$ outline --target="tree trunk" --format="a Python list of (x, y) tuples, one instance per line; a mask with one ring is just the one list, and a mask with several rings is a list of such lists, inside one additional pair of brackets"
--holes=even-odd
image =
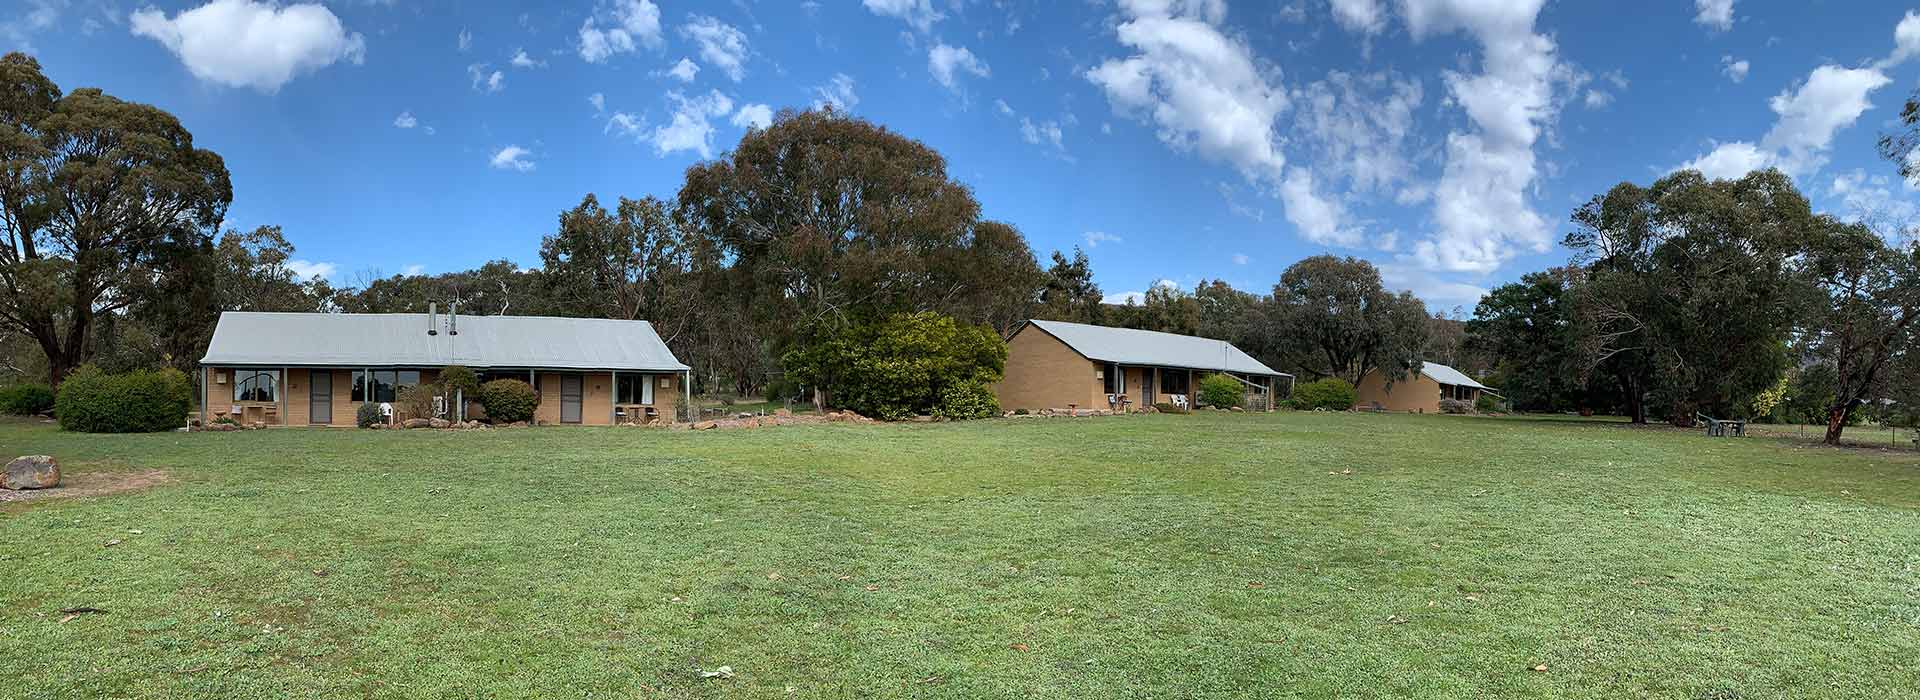
[(1828, 421), (1823, 443), (1829, 445), (1838, 446), (1846, 423), (1851, 414), (1852, 402), (1848, 402), (1832, 407), (1828, 410)]
[(1643, 394), (1636, 379), (1630, 376), (1622, 375), (1619, 380), (1626, 403), (1627, 411), (1632, 424), (1644, 425), (1648, 422)]
[(814, 387), (812, 394), (812, 398), (814, 410), (817, 415), (826, 413), (826, 394), (824, 390), (818, 387)]

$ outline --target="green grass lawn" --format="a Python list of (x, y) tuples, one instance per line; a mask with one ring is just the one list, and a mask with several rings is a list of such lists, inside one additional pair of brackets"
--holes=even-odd
[[(113, 495), (0, 507), (0, 695), (9, 698), (1291, 697), (1914, 698), (1920, 674), (1920, 457), (1590, 422), (1391, 415), (1274, 413), (992, 421), (967, 424), (833, 425), (698, 433), (586, 428), (453, 433), (301, 430), (123, 436), (66, 434), (37, 423), (0, 423), (0, 454), (56, 454), (70, 472), (166, 469), (169, 484)], [(107, 609), (63, 622), (61, 608)], [(727, 665), (734, 678), (700, 678)]]

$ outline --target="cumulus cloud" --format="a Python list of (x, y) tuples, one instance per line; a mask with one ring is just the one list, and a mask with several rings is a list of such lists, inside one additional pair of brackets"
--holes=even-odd
[(694, 81), (700, 69), (698, 65), (691, 60), (684, 57), (670, 67), (657, 74), (670, 77), (683, 83), (689, 83)]
[(1697, 170), (1710, 179), (1737, 179), (1752, 171), (1776, 166), (1775, 154), (1764, 151), (1751, 142), (1735, 141), (1718, 144), (1706, 154), (1684, 164), (1677, 169)]
[(595, 109), (596, 114), (605, 111), (605, 98), (603, 93), (596, 92), (588, 96), (587, 100)]
[(286, 261), (285, 266), (301, 280), (308, 280), (315, 277), (326, 278), (333, 278), (339, 271), (337, 264), (329, 262), (320, 262), (296, 259)]
[(1777, 116), (1775, 124), (1757, 143), (1738, 141), (1718, 144), (1708, 153), (1679, 167), (1698, 170), (1710, 178), (1736, 178), (1756, 169), (1776, 167), (1796, 177), (1810, 173), (1824, 165), (1835, 134), (1853, 124), (1872, 106), (1867, 98), (1874, 91), (1892, 82), (1886, 75), (1874, 68), (1843, 68), (1832, 64), (1815, 68), (1805, 81), (1791, 87), (1770, 99), (1769, 107)]
[(1896, 47), (1893, 53), (1875, 66), (1883, 70), (1889, 69), (1920, 54), (1920, 15), (1909, 10), (1896, 26), (1895, 33)]
[(730, 121), (733, 125), (743, 128), (756, 128), (765, 129), (771, 125), (773, 118), (773, 112), (770, 106), (763, 104), (747, 104), (740, 107), (734, 114)]
[(1442, 75), (1454, 103), (1464, 110), (1473, 129), (1448, 133), (1446, 141), (1446, 162), (1439, 182), (1433, 187), (1433, 233), (1414, 245), (1418, 262), (1443, 270), (1489, 272), (1521, 252), (1545, 252), (1549, 243), (1549, 225), (1529, 204), (1527, 195), (1536, 182), (1537, 168), (1533, 145), (1557, 118), (1556, 85), (1580, 83), (1557, 58), (1553, 40), (1533, 30), (1543, 0), (1491, 4), (1474, 0), (1406, 0), (1404, 6), (1410, 33), (1417, 40), (1459, 30), (1469, 35), (1481, 46), (1480, 73), (1445, 70)]
[(1892, 231), (1905, 230), (1913, 223), (1920, 209), (1914, 202), (1895, 195), (1889, 178), (1883, 175), (1868, 176), (1862, 168), (1834, 176), (1828, 189), (1829, 195), (1840, 200), (1842, 208), (1840, 218), (1852, 222), (1864, 221), (1884, 225), (1876, 227)]
[(1088, 231), (1083, 233), (1083, 238), (1086, 244), (1089, 249), (1096, 248), (1103, 242), (1118, 243), (1124, 242), (1123, 238), (1119, 236), (1110, 234), (1100, 231)]
[(1588, 108), (1595, 109), (1603, 108), (1610, 104), (1613, 100), (1613, 96), (1609, 93), (1596, 89), (1589, 89), (1585, 94), (1583, 101)]
[(1037, 145), (1051, 145), (1054, 149), (1064, 152), (1063, 131), (1058, 122), (1050, 121), (1035, 122), (1026, 117), (1020, 117), (1020, 126), (1022, 137), (1027, 143)]
[(491, 69), (489, 64), (479, 63), (469, 65), (467, 69), (473, 90), (487, 94), (497, 93), (504, 88), (504, 72)]
[(1367, 35), (1377, 34), (1385, 28), (1387, 20), (1387, 11), (1378, 0), (1331, 0), (1331, 8), (1335, 22), (1348, 30)]
[(1408, 139), (1414, 130), (1414, 113), (1423, 103), (1426, 93), (1420, 80), (1391, 73), (1356, 74), (1335, 71), (1295, 92), (1295, 132), (1301, 145), (1307, 148), (1321, 175), (1346, 181), (1353, 190), (1371, 192), (1391, 189), (1415, 169), (1406, 153)]
[(404, 267), (402, 271), (402, 276), (419, 276), (424, 274), (425, 268), (423, 264), (409, 264)]
[(1730, 54), (1721, 58), (1722, 72), (1735, 84), (1743, 82), (1750, 70), (1750, 62), (1744, 59), (1736, 60)]
[(933, 24), (945, 16), (932, 7), (931, 0), (863, 0), (864, 7), (874, 14), (902, 20), (922, 32), (929, 32)]
[(950, 90), (957, 90), (956, 73), (961, 72), (970, 73), (979, 77), (989, 77), (990, 69), (986, 63), (980, 60), (967, 48), (951, 46), (937, 42), (928, 52), (929, 70), (936, 81)]
[(744, 34), (734, 27), (709, 16), (695, 14), (689, 16), (689, 22), (680, 28), (681, 35), (693, 41), (699, 48), (699, 55), (704, 62), (726, 74), (731, 81), (738, 82), (744, 78), (744, 65), (750, 54), (747, 40)]
[(712, 119), (726, 116), (733, 111), (733, 100), (716, 90), (704, 95), (686, 96), (678, 91), (667, 92), (667, 98), (674, 106), (672, 117), (668, 123), (654, 128), (645, 139), (653, 145), (656, 155), (661, 156), (684, 151), (696, 153), (703, 159), (711, 158), (714, 152)]
[(396, 117), (393, 123), (395, 127), (403, 129), (410, 129), (415, 128), (418, 124), (418, 119), (408, 111), (404, 111)]
[(1433, 309), (1442, 309), (1457, 306), (1473, 306), (1487, 293), (1486, 289), (1475, 284), (1449, 279), (1446, 275), (1435, 273), (1423, 265), (1396, 262), (1377, 264), (1384, 284), (1389, 289), (1410, 291)]
[(534, 59), (523, 49), (515, 51), (517, 52), (510, 58), (509, 62), (512, 67), (525, 69), (527, 68), (544, 67), (547, 63), (543, 60), (538, 60)]
[(1285, 216), (1306, 239), (1315, 243), (1353, 247), (1363, 244), (1363, 232), (1348, 224), (1349, 218), (1341, 203), (1316, 192), (1313, 172), (1310, 168), (1296, 167), (1289, 169), (1279, 189)]
[(1734, 0), (1695, 0), (1696, 14), (1693, 22), (1717, 31), (1726, 31), (1731, 29), (1734, 21), (1733, 11)]
[(532, 151), (516, 145), (508, 145), (495, 152), (490, 159), (489, 164), (493, 169), (510, 170), (521, 172), (527, 172), (535, 169), (535, 164), (531, 159)]
[(131, 33), (156, 40), (177, 56), (196, 78), (221, 85), (252, 88), (264, 93), (273, 93), (300, 74), (310, 73), (344, 60), (358, 65), (364, 61), (365, 43), (361, 34), (348, 31), (337, 17), (323, 5), (304, 3), (280, 7), (273, 3), (248, 0), (216, 0), (169, 18), (163, 11), (149, 7), (130, 14)]
[(855, 79), (843, 73), (837, 73), (826, 84), (814, 87), (816, 98), (812, 105), (816, 109), (830, 107), (837, 111), (850, 112), (860, 101), (855, 89)]
[(614, 0), (609, 4), (604, 4), (591, 16), (584, 21), (578, 33), (577, 53), (584, 60), (591, 63), (603, 62), (615, 54), (632, 52), (641, 47), (656, 48), (664, 44), (659, 8), (650, 0)]
[(472, 43), (472, 34), (467, 30), (463, 28), (458, 34), (456, 38), (456, 46), (458, 51), (463, 52), (470, 50)]

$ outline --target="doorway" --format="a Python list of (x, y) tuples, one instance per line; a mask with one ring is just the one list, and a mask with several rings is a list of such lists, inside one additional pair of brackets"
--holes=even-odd
[(332, 370), (309, 370), (309, 392), (310, 396), (309, 419), (310, 424), (326, 425), (331, 423), (332, 405)]
[(582, 397), (583, 377), (579, 375), (562, 375), (560, 379), (560, 422), (564, 424), (578, 424), (582, 422)]

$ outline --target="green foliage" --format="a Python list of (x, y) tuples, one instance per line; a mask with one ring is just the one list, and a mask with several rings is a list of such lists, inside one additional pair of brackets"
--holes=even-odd
[(965, 386), (982, 389), (1001, 378), (1006, 358), (1006, 346), (998, 334), (987, 327), (963, 325), (952, 318), (932, 312), (894, 315), (884, 322), (850, 327), (829, 341), (788, 353), (783, 360), (791, 377), (806, 385), (828, 390), (832, 405), (890, 421), (933, 412), (942, 405), (950, 387)]
[(0, 390), (0, 414), (15, 415), (35, 415), (47, 412), (53, 408), (55, 401), (55, 394), (49, 387), (39, 384), (17, 384)]
[(142, 370), (113, 375), (107, 374), (90, 365), (85, 365), (73, 371), (61, 385), (56, 401), (56, 414), (63, 429), (79, 432), (102, 433), (159, 432), (183, 426), (193, 400), (193, 384), (186, 374), (174, 369)]
[(510, 423), (531, 421), (539, 401), (539, 394), (527, 382), (516, 379), (498, 379), (484, 383), (480, 388), (479, 401), (493, 423)]
[(1388, 382), (1404, 379), (1389, 368), (1420, 367), (1431, 330), (1425, 304), (1408, 292), (1393, 294), (1385, 289), (1377, 268), (1365, 260), (1322, 255), (1304, 259), (1285, 269), (1273, 292), (1275, 320), (1285, 332), (1275, 334), (1273, 351), (1286, 359), (1285, 365), (1301, 368), (1313, 376), (1336, 377), (1355, 382), (1376, 368), (1389, 373)]
[(1490, 394), (1482, 393), (1475, 400), (1473, 404), (1474, 411), (1480, 413), (1498, 413), (1503, 412), (1504, 408), (1503, 403), (1500, 399)]
[(938, 404), (932, 410), (933, 415), (955, 420), (991, 418), (999, 414), (1000, 410), (997, 398), (988, 385), (977, 382), (961, 382), (948, 385), (942, 390)]
[(1157, 412), (1171, 414), (1186, 413), (1186, 412), (1170, 402), (1159, 402), (1154, 404), (1154, 408)]
[(1567, 410), (1589, 406), (1592, 401), (1579, 354), (1571, 295), (1583, 272), (1577, 267), (1564, 267), (1524, 275), (1521, 281), (1495, 287), (1480, 300), (1466, 325), (1469, 347), (1491, 354), (1500, 370), (1499, 387), (1510, 396), (1516, 409), (1546, 412)]
[(479, 376), (471, 369), (461, 365), (450, 365), (441, 369), (439, 376), (439, 383), (448, 396), (452, 396), (456, 391), (463, 392), (464, 396), (470, 399), (478, 395), (480, 388)]
[(386, 419), (379, 403), (371, 402), (364, 402), (356, 410), (356, 425), (361, 428), (368, 428), (385, 423)]
[(1245, 389), (1241, 382), (1229, 375), (1214, 373), (1205, 376), (1200, 380), (1197, 390), (1197, 397), (1200, 404), (1223, 409), (1241, 406), (1245, 395)]
[(1294, 389), (1292, 401), (1295, 408), (1301, 410), (1319, 410), (1344, 411), (1352, 409), (1357, 401), (1357, 393), (1353, 385), (1345, 380), (1335, 377), (1330, 377), (1300, 385)]

